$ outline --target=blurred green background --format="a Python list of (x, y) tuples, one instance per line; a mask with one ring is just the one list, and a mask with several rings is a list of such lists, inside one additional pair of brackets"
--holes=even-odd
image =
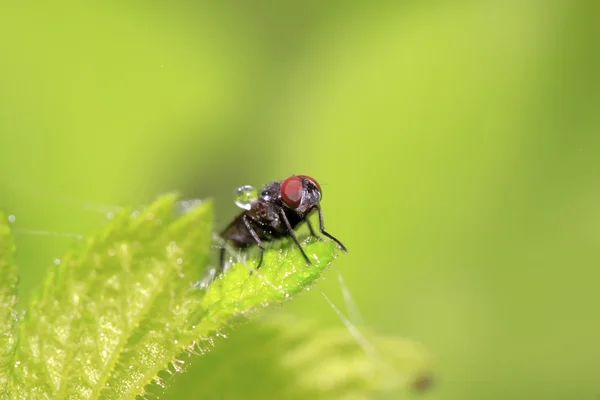
[[(600, 6), (597, 1), (518, 1), (354, 2), (120, 2), (25, 2), (1, 5), (0, 23), (0, 207), (17, 217), (15, 228), (89, 234), (106, 219), (93, 204), (141, 205), (160, 193), (175, 190), (187, 197), (213, 197), (216, 202), (216, 227), (221, 229), (238, 210), (233, 203), (233, 189), (242, 184), (258, 185), (296, 173), (312, 175), (323, 185), (326, 228), (345, 242), (350, 251), (336, 262), (369, 326), (377, 332), (417, 339), (430, 348), (439, 365), (439, 380), (426, 399), (596, 399), (600, 394), (600, 303), (598, 261), (600, 246)], [(17, 235), (24, 305), (57, 256), (73, 243), (69, 238)], [(316, 290), (285, 306), (286, 310), (332, 327), (342, 324)], [(342, 305), (338, 281), (332, 272), (319, 286)]]

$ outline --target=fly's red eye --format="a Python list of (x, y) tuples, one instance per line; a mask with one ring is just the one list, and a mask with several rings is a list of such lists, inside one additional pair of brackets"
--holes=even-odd
[(313, 178), (309, 176), (305, 175), (298, 175), (302, 178), (304, 178), (310, 181), (318, 188), (319, 192), (321, 192), (321, 189), (319, 183)]
[(302, 179), (297, 176), (292, 176), (283, 181), (281, 188), (281, 196), (284, 203), (291, 208), (295, 208), (299, 206), (302, 198), (303, 190)]

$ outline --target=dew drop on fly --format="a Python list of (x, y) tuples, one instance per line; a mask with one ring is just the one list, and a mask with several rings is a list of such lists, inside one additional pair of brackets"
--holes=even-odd
[(252, 186), (248, 185), (244, 185), (237, 188), (235, 192), (236, 194), (235, 204), (239, 207), (246, 210), (250, 210), (251, 206), (254, 201), (258, 199), (258, 193), (256, 189)]

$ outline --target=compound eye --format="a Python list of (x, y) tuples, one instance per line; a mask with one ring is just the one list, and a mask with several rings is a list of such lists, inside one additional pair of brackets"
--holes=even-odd
[(284, 203), (291, 208), (295, 208), (299, 206), (302, 199), (303, 190), (302, 179), (297, 176), (292, 176), (283, 181), (281, 188), (281, 196)]
[(321, 190), (319, 183), (313, 178), (309, 176), (305, 175), (299, 175), (299, 177), (306, 179), (312, 182), (317, 188), (320, 194), (322, 193)]

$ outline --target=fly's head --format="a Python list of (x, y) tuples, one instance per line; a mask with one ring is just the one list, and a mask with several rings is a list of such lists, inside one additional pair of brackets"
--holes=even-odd
[(318, 206), (322, 196), (321, 188), (317, 181), (311, 177), (304, 175), (294, 175), (282, 181), (279, 188), (279, 197), (284, 206), (294, 211), (301, 216), (303, 216), (315, 207)]

